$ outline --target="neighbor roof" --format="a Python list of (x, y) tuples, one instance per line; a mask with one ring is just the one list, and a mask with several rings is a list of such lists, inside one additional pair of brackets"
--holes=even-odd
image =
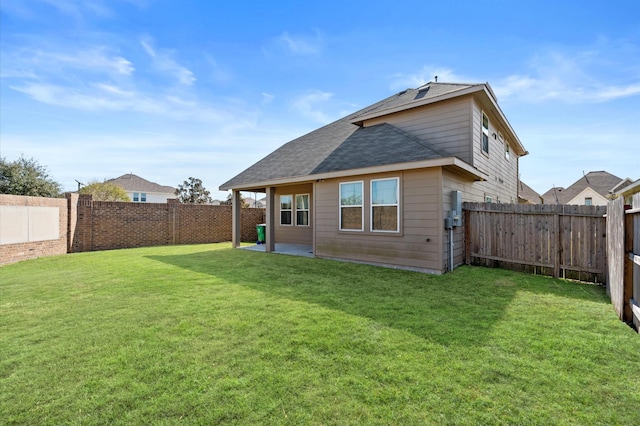
[(537, 192), (523, 182), (521, 180), (519, 183), (518, 194), (519, 198), (530, 202), (534, 204), (541, 204), (543, 198)]
[[(443, 158), (454, 158), (452, 154), (436, 151), (419, 139), (390, 124), (384, 124), (367, 127), (360, 127), (361, 122), (371, 117), (393, 113), (396, 109), (400, 110), (484, 90), (494, 103), (496, 98), (486, 84), (474, 84), (429, 83), (417, 89), (409, 89), (396, 94), (287, 143), (222, 185), (219, 189), (245, 188), (288, 178), (309, 177), (325, 173), (377, 166), (413, 162)], [(520, 144), (521, 152), (526, 152)], [(456, 159), (456, 165), (462, 161)]]
[(622, 181), (622, 179), (605, 171), (593, 171), (588, 173), (565, 189), (559, 187), (550, 189), (543, 195), (544, 203), (549, 204), (566, 204), (588, 187), (604, 197), (607, 197), (612, 190)]
[(131, 173), (112, 179), (108, 180), (108, 182), (114, 183), (120, 186), (126, 191), (136, 191), (154, 193), (169, 193), (174, 194), (176, 189), (170, 186), (165, 186), (149, 181)]

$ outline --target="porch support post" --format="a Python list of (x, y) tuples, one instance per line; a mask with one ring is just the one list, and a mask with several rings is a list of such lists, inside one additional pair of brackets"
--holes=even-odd
[(275, 217), (275, 187), (266, 187), (266, 220), (265, 251), (270, 252), (275, 251), (275, 235), (274, 231)]
[(241, 203), (240, 191), (233, 190), (232, 195), (232, 247), (236, 248), (240, 246), (242, 232), (241, 209), (242, 204)]

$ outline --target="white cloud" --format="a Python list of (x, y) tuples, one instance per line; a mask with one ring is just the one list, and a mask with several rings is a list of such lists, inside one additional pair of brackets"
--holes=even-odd
[(131, 62), (108, 47), (102, 46), (93, 46), (72, 52), (65, 48), (60, 50), (45, 44), (41, 47), (36, 48), (30, 47), (25, 47), (17, 49), (8, 49), (4, 54), (1, 66), (3, 77), (20, 78), (38, 78), (42, 76), (49, 76), (60, 79), (69, 74), (69, 70), (103, 73), (115, 78), (121, 76), (130, 76), (136, 71)]
[(317, 55), (321, 52), (323, 43), (322, 38), (318, 32), (313, 36), (292, 35), (287, 32), (283, 32), (277, 39), (278, 44), (283, 47), (292, 54), (305, 56), (310, 55)]
[[(620, 48), (614, 43), (600, 40), (597, 46), (586, 48), (580, 51), (567, 53), (554, 50), (534, 55), (527, 66), (527, 71), (511, 75), (492, 84), (497, 96), (502, 100), (517, 100), (525, 102), (542, 102), (552, 100), (566, 103), (605, 102), (640, 94), (640, 79), (637, 72), (640, 67), (640, 60), (625, 50), (629, 47)], [(625, 49), (624, 55), (620, 49)], [(615, 80), (610, 79), (613, 75)]]
[(157, 69), (170, 75), (183, 85), (190, 86), (197, 80), (191, 70), (179, 64), (172, 58), (173, 52), (166, 49), (155, 50), (151, 45), (151, 41), (147, 38), (140, 41), (140, 42), (144, 49), (152, 60), (154, 65)]
[(275, 97), (274, 95), (264, 92), (262, 94), (262, 104), (264, 105), (270, 103)]
[(448, 68), (439, 66), (425, 65), (418, 72), (412, 73), (398, 73), (392, 76), (392, 81), (390, 85), (390, 90), (401, 90), (409, 88), (417, 88), (431, 81), (435, 81), (436, 75), (439, 82), (463, 82), (464, 80), (460, 76), (456, 75), (454, 71)]
[(327, 102), (333, 97), (333, 93), (318, 91), (316, 90), (301, 96), (294, 100), (292, 104), (293, 108), (305, 116), (319, 123), (326, 124), (330, 122), (331, 120), (329, 116), (318, 108), (318, 104), (322, 104)]
[(28, 82), (18, 86), (10, 86), (15, 90), (24, 94), (41, 103), (92, 112), (106, 111), (135, 112), (163, 116), (174, 120), (195, 122), (236, 123), (250, 124), (252, 113), (247, 111), (233, 112), (223, 108), (218, 108), (193, 99), (187, 99), (167, 94), (149, 94), (133, 90), (126, 90), (109, 83), (99, 83), (78, 87), (69, 87), (53, 84)]

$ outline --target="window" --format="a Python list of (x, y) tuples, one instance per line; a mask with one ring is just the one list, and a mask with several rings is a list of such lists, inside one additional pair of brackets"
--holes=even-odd
[(504, 141), (505, 153), (505, 159), (508, 160), (510, 159), (510, 149), (509, 145), (507, 141)]
[(140, 201), (142, 202), (146, 202), (146, 200), (147, 194), (145, 193), (141, 193), (140, 196)]
[(589, 206), (593, 205), (592, 202), (592, 198), (590, 197), (586, 197), (585, 200), (585, 205)]
[(492, 197), (490, 196), (485, 196), (485, 203), (492, 203)]
[(139, 194), (140, 193), (134, 192), (133, 195), (133, 202), (138, 202), (140, 201)]
[(292, 225), (292, 195), (280, 195), (280, 225)]
[(399, 232), (399, 207), (398, 203), (399, 197), (399, 178), (392, 178), (390, 179), (376, 179), (371, 181), (371, 231), (388, 232)]
[(309, 194), (302, 194), (300, 195), (296, 195), (295, 200), (296, 198), (296, 226), (309, 226)]
[(487, 116), (483, 112), (482, 117), (482, 151), (488, 154), (489, 152), (489, 120)]
[(363, 181), (353, 182), (340, 183), (340, 207), (339, 228), (340, 230), (361, 231), (363, 230)]
[(142, 193), (134, 192), (133, 195), (133, 202), (146, 202), (147, 195), (146, 193)]

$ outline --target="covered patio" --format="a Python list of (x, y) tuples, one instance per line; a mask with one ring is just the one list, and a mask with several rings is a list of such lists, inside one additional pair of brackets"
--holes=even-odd
[[(275, 250), (270, 251), (273, 253), (290, 255), (308, 257), (314, 257), (313, 252), (312, 246), (308, 245), (294, 244), (279, 243), (275, 243)], [(266, 244), (253, 244), (255, 245), (243, 246), (239, 247), (240, 249), (261, 252), (266, 252)]]

